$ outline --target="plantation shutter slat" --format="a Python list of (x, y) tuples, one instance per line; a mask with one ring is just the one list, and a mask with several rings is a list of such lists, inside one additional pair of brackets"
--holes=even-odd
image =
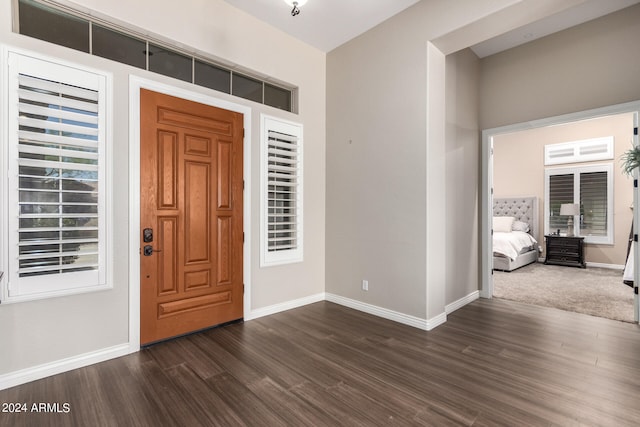
[(26, 88), (24, 88), (17, 91), (20, 97), (20, 101), (26, 103), (34, 103), (37, 105), (42, 105), (53, 104), (65, 108), (70, 109), (69, 111), (79, 110), (96, 113), (98, 112), (97, 105), (93, 106), (77, 99), (66, 97), (60, 97), (54, 93), (48, 93), (36, 92)]
[(83, 113), (76, 113), (71, 111), (59, 110), (53, 110), (46, 107), (42, 107), (37, 105), (25, 103), (20, 103), (20, 111), (30, 114), (37, 115), (45, 115), (49, 114), (49, 118), (64, 119), (74, 121), (85, 121), (97, 125), (98, 123), (98, 116), (91, 117)]
[(273, 252), (296, 249), (298, 244), (298, 228), (299, 224), (297, 212), (298, 195), (297, 191), (299, 179), (298, 154), (298, 140), (296, 136), (274, 131), (268, 131), (267, 188), (267, 252)]
[(74, 136), (59, 135), (39, 133), (25, 130), (19, 130), (18, 136), (21, 143), (36, 142), (43, 143), (47, 142), (61, 146), (84, 148), (91, 149), (96, 146), (95, 142), (88, 140), (80, 139)]

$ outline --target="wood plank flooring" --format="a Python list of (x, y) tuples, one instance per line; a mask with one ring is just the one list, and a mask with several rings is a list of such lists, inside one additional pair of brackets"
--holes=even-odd
[(502, 300), (479, 300), (451, 314), (446, 323), (429, 333), (326, 302), (318, 303), (244, 323), (230, 325), (158, 344), (135, 354), (1, 391), (0, 403), (57, 403), (70, 405), (68, 413), (0, 413), (0, 426), (391, 426), (553, 426), (640, 426), (640, 328), (636, 325)]

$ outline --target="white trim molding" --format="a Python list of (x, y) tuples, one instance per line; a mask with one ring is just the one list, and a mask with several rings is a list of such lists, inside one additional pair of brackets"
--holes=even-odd
[(550, 144), (544, 145), (544, 166), (574, 163), (578, 163), (614, 159), (614, 136), (602, 137), (561, 143)]
[(625, 269), (625, 265), (617, 264), (600, 263), (592, 262), (587, 262), (586, 265), (587, 267), (598, 268), (608, 269), (615, 270), (623, 271)]
[(28, 368), (6, 374), (0, 375), (0, 390), (2, 390), (58, 374), (87, 366), (119, 357), (129, 354), (129, 345), (126, 343), (95, 351)]
[[(333, 294), (327, 292), (326, 296), (326, 300), (334, 303), (383, 318), (424, 330), (429, 330), (429, 321), (425, 319), (384, 308), (356, 300)], [(436, 325), (431, 327), (432, 328), (442, 323), (439, 319)], [(442, 313), (445, 315), (445, 322), (446, 320), (446, 314)]]
[(447, 315), (452, 313), (457, 310), (474, 301), (480, 298), (480, 291), (474, 291), (466, 296), (455, 301), (445, 306), (445, 311)]
[(284, 302), (253, 310), (250, 312), (245, 314), (244, 320), (247, 321), (293, 309), (301, 307), (310, 304), (320, 302), (325, 300), (325, 293), (320, 293), (294, 300)]
[(445, 306), (445, 312), (439, 314), (429, 319), (425, 319), (391, 310), (352, 299), (329, 293), (326, 293), (326, 301), (332, 302), (341, 305), (376, 316), (414, 327), (424, 330), (429, 331), (434, 329), (447, 321), (447, 315), (480, 298), (480, 291), (474, 291), (466, 296)]

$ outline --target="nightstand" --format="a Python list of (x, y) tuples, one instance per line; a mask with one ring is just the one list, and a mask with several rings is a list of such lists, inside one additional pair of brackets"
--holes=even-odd
[(554, 235), (546, 235), (546, 255), (544, 264), (550, 264), (586, 268), (586, 264), (584, 258), (584, 237), (570, 237)]

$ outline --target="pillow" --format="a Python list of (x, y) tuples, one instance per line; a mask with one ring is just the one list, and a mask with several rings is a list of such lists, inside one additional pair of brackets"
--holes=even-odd
[(512, 225), (512, 230), (515, 231), (529, 232), (530, 228), (528, 223), (516, 220), (515, 220)]
[(514, 217), (506, 216), (498, 216), (500, 217), (493, 216), (493, 222), (492, 226), (494, 232), (511, 232), (513, 223), (516, 219)]

